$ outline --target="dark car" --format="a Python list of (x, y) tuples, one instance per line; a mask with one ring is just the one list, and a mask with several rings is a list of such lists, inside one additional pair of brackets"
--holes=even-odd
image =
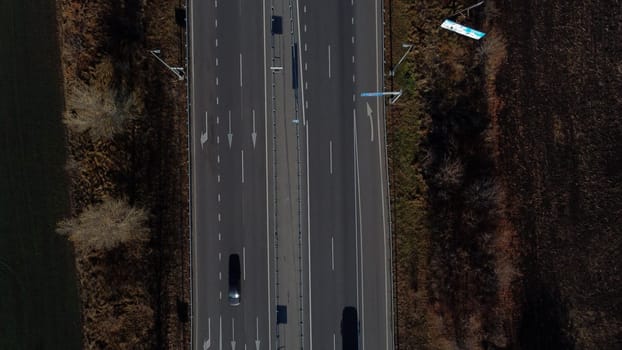
[(358, 339), (359, 331), (357, 311), (355, 307), (349, 306), (343, 309), (341, 324), (341, 330), (343, 350), (358, 350)]
[(229, 305), (236, 306), (240, 305), (241, 299), (241, 284), (240, 279), (241, 275), (240, 270), (240, 259), (238, 254), (231, 254), (229, 257), (229, 288), (228, 295)]

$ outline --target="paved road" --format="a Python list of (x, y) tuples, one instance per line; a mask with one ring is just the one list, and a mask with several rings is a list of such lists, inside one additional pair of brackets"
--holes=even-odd
[[(362, 99), (359, 92), (381, 90), (382, 78), (381, 5), (378, 0), (339, 1), (317, 0), (217, 1), (191, 1), (190, 11), (191, 55), (191, 92), (193, 239), (193, 343), (196, 349), (248, 348), (329, 349), (342, 347), (340, 325), (344, 308), (353, 306), (358, 312), (360, 349), (392, 349), (390, 256), (385, 158), (383, 101), (379, 99)], [(242, 305), (233, 308), (227, 304), (227, 259), (232, 252), (243, 256)], [(265, 15), (283, 15), (283, 35), (271, 36)], [(288, 324), (276, 325), (275, 304), (288, 305)], [(292, 89), (294, 72), (299, 76), (299, 89)], [(292, 60), (292, 47), (295, 43), (299, 60)], [(284, 68), (269, 71), (270, 65)]]
[[(191, 1), (189, 9), (191, 52), (191, 129), (193, 229), (193, 343), (195, 348), (224, 349), (267, 348), (271, 340), (270, 286), (269, 243), (267, 220), (267, 184), (266, 113), (264, 75), (263, 7), (261, 1), (209, 1)], [(233, 253), (239, 254), (242, 260), (242, 302), (240, 306), (230, 306), (227, 299), (228, 283), (228, 256)]]
[(392, 349), (390, 253), (387, 178), (385, 160), (383, 100), (358, 97), (362, 91), (382, 91), (382, 30), (381, 3), (374, 0), (336, 1), (326, 0), (301, 0), (300, 7), (302, 77), (304, 81), (305, 117), (308, 125), (309, 189), (309, 227), (311, 247), (311, 339), (313, 348), (322, 349), (342, 348), (341, 323), (344, 308), (351, 306), (358, 310), (361, 349)]

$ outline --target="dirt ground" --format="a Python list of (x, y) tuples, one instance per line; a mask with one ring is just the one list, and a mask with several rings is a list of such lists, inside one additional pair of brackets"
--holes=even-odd
[(507, 59), (497, 77), (497, 92), (504, 105), (499, 114), (499, 168), (507, 186), (511, 220), (520, 233), (525, 295), (520, 326), (518, 347), (525, 349), (619, 349), (622, 345), (622, 187), (622, 41), (622, 4), (618, 1), (565, 2), (560, 1), (496, 1), (500, 16), (494, 20), (507, 40)]

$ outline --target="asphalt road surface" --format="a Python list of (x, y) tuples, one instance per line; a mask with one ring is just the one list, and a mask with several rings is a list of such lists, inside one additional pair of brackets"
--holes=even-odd
[(342, 349), (342, 318), (345, 307), (356, 307), (358, 317), (360, 349), (393, 349), (391, 299), (390, 236), (388, 222), (388, 196), (385, 152), (383, 99), (359, 97), (361, 92), (382, 91), (382, 3), (374, 0), (333, 1), (329, 0), (302, 0), (300, 6), (302, 80), (304, 87), (305, 118), (308, 125), (309, 193), (310, 272), (311, 276), (311, 339), (313, 349)]
[[(271, 314), (269, 310), (270, 284), (267, 225), (267, 184), (266, 115), (264, 75), (263, 6), (261, 1), (210, 1), (191, 1), (189, 9), (191, 65), (191, 129), (193, 261), (193, 288), (192, 307), (193, 347), (199, 349), (223, 349), (267, 348), (270, 341)], [(230, 306), (228, 300), (228, 262), (230, 254), (239, 254), (242, 263), (241, 300), (240, 306)]]
[[(341, 349), (343, 345), (341, 328), (344, 310), (356, 310), (359, 349), (393, 349), (391, 306), (390, 242), (383, 99), (359, 97), (361, 92), (382, 91), (382, 3), (378, 0), (273, 0), (259, 1), (237, 0), (190, 1), (189, 13), (191, 52), (191, 127), (193, 287), (192, 304), (193, 349), (278, 349)], [(242, 301), (239, 306), (230, 306), (227, 299), (228, 258), (231, 253), (239, 253), (243, 264)], [(270, 34), (271, 15), (283, 16), (283, 34)], [(276, 304), (288, 306), (288, 324), (276, 324)]]

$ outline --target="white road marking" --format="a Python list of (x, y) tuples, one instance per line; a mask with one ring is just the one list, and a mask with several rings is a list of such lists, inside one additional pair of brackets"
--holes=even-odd
[(366, 107), (368, 118), (369, 118), (371, 135), (371, 142), (375, 141), (374, 140), (374, 136), (373, 117), (373, 111), (371, 107), (367, 101), (366, 103)]
[(217, 114), (216, 121), (217, 126), (219, 123), (219, 117)]
[(221, 234), (219, 231), (218, 236), (218, 240), (221, 241)]
[(203, 349), (206, 350), (207, 350), (210, 348), (211, 344), (211, 318), (208, 317), (208, 339), (204, 341), (203, 345)]
[(216, 103), (218, 106), (219, 102), (219, 98), (217, 95), (216, 99)]
[(214, 7), (217, 8), (218, 7), (218, 3), (217, 0), (214, 0)]
[(259, 350), (260, 346), (259, 334), (258, 323), (258, 317), (256, 317), (256, 341), (255, 339), (256, 350)]
[[(219, 349), (222, 350), (222, 318), (223, 317), (219, 316)], [(222, 300), (222, 295), (221, 298)]]
[(217, 135), (217, 144), (219, 144), (219, 139), (220, 141), (219, 135)]
[(252, 130), (251, 137), (253, 145), (253, 149), (255, 149), (256, 143), (256, 139), (257, 135), (255, 127), (255, 111), (256, 110), (252, 109)]
[(335, 237), (331, 236), (331, 265), (333, 272), (334, 270), (334, 238)]
[[(265, 156), (265, 168), (266, 210), (266, 244), (267, 276), (268, 281), (267, 286), (267, 304), (268, 310), (271, 300), (270, 257), (269, 250), (270, 245), (269, 212), (269, 197), (268, 160), (268, 154), (267, 117), (268, 113), (267, 110), (268, 106), (267, 91), (267, 65), (266, 58), (267, 60), (266, 30), (266, 7), (265, 0), (261, 3), (263, 4), (262, 10), (263, 14), (263, 47), (264, 51), (263, 55), (264, 63), (264, 110)], [(270, 350), (272, 345), (271, 338), (271, 312), (267, 312), (268, 316), (268, 338), (269, 336), (268, 344)]]
[(305, 23), (304, 28), (304, 32), (307, 32), (307, 26)]
[(232, 318), (232, 337), (231, 344), (232, 350), (235, 350), (236, 341), (235, 340), (235, 325), (234, 318)]
[(309, 90), (308, 89), (308, 82), (305, 81), (305, 89)]
[(246, 272), (245, 255), (245, 247), (243, 247), (243, 280), (245, 280)]
[(218, 19), (215, 19), (215, 26), (217, 29), (218, 25)]
[(221, 213), (218, 213), (218, 221), (221, 222)]
[(216, 86), (220, 85), (219, 84), (219, 79), (220, 78), (216, 77)]
[(222, 280), (222, 274), (223, 273), (219, 272), (219, 280)]
[(221, 261), (221, 252), (219, 252), (218, 257), (219, 257), (219, 261)]
[(217, 162), (219, 165), (220, 161), (220, 155), (217, 155)]
[(245, 180), (244, 173), (244, 150), (241, 150), (241, 181), (243, 184)]
[(222, 194), (218, 193), (218, 202), (221, 202), (221, 195)]
[(329, 164), (330, 174), (333, 174), (333, 163), (332, 146), (332, 140), (330, 140), (329, 143)]
[(241, 53), (239, 54), (240, 58), (239, 64), (240, 76), (240, 87), (244, 86), (243, 85), (242, 74), (242, 55)]
[(356, 204), (359, 194), (357, 191), (356, 181), (357, 177), (356, 163), (357, 161), (357, 146), (356, 141), (357, 137), (356, 122), (356, 110), (353, 110), (353, 133), (354, 137), (353, 152), (353, 156), (355, 164), (354, 171), (354, 185), (355, 189), (354, 193), (355, 197), (354, 199), (355, 203), (354, 209), (355, 213), (355, 242), (356, 250), (355, 248), (356, 270), (356, 294), (357, 306), (360, 305), (359, 288), (360, 284), (359, 283), (359, 253), (358, 246), (359, 248), (358, 238), (359, 222), (358, 218), (359, 212)]
[(352, 101), (355, 102), (356, 100), (356, 94), (353, 94), (352, 97)]
[(305, 101), (305, 108), (308, 109), (308, 101), (309, 100)]
[(328, 77), (331, 78), (331, 47), (332, 46), (328, 45)]
[(333, 350), (336, 350), (336, 346), (335, 333), (333, 333)]
[(306, 13), (307, 12), (306, 9), (306, 5), (304, 5), (303, 8), (303, 12)]
[(219, 291), (219, 300), (222, 300), (222, 291)]
[(351, 39), (352, 44), (356, 43), (355, 42), (355, 38), (353, 35)]
[(231, 110), (229, 110), (228, 113), (228, 122), (229, 128), (227, 136), (229, 145), (230, 150), (231, 149), (232, 143), (232, 138), (233, 136), (231, 128)]
[(352, 81), (354, 84), (355, 80), (356, 82), (355, 75), (352, 75)]
[(215, 47), (218, 47), (218, 40), (216, 37), (215, 42)]
[(201, 133), (200, 138), (201, 148), (203, 149), (204, 144), (208, 141), (208, 113), (206, 110), (205, 115), (205, 133)]
[(218, 183), (220, 183), (220, 176), (218, 173), (217, 178)]
[(351, 24), (354, 24), (354, 17), (352, 17), (351, 20)]
[[(356, 233), (357, 239), (357, 245), (356, 249), (358, 254), (360, 243), (360, 254), (361, 258), (360, 263), (360, 267), (361, 275), (360, 273), (361, 299), (360, 307), (361, 309), (361, 329), (364, 330), (364, 310), (365, 306), (364, 297), (364, 259), (362, 259), (363, 255), (363, 233), (362, 220), (360, 180), (360, 172), (358, 156), (358, 138), (357, 134), (356, 117), (354, 120), (354, 135), (355, 157), (356, 187), (355, 192), (358, 193), (357, 197), (356, 210), (358, 214), (358, 232)], [(362, 340), (361, 343), (364, 349), (364, 331), (360, 332)], [(357, 295), (358, 293), (358, 282), (357, 284)], [(359, 233), (361, 239), (358, 240)]]
[(215, 63), (215, 65), (218, 66), (219, 64), (219, 60), (216, 56)]
[(305, 62), (304, 66), (304, 70), (307, 71), (307, 62)]
[(304, 51), (307, 52), (307, 43), (305, 43), (304, 46)]
[(353, 54), (351, 59), (352, 61), (352, 63), (355, 63), (355, 57)]

